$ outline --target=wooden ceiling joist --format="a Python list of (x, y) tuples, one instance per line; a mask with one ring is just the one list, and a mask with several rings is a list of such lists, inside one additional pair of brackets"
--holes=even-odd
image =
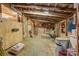
[[(73, 13), (60, 12), (58, 11), (49, 11), (50, 14), (60, 16), (67, 17)], [(25, 10), (21, 12), (30, 12), (29, 10), (24, 9)], [(23, 9), (20, 8), (15, 8), (21, 11)], [(32, 10), (31, 12), (37, 12), (36, 11), (36, 10)], [(41, 12), (39, 13), (44, 13), (42, 12)]]
[(35, 19), (45, 20), (48, 21), (56, 23), (57, 22), (64, 19), (61, 18), (62, 19), (58, 18), (53, 17), (45, 16), (47, 17), (39, 15), (26, 14), (25, 15), (25, 16)]
[(42, 20), (55, 24), (53, 23), (59, 22), (55, 20), (55, 21), (52, 19), (53, 20), (49, 19), (51, 20), (42, 18), (33, 17), (29, 17), (31, 18), (38, 21), (38, 20)]
[(45, 5), (39, 4), (41, 5), (37, 4), (30, 4), (32, 5), (28, 4), (24, 5), (25, 4), (16, 4), (18, 5), (13, 4), (13, 6), (17, 7), (26, 8), (32, 8), (32, 9), (37, 7), (38, 8), (44, 8), (51, 9), (55, 9), (53, 8), (58, 9), (64, 11), (70, 11), (74, 12), (76, 10), (73, 8), (68, 8), (67, 6), (69, 6), (68, 4), (66, 7), (64, 7), (57, 5), (55, 8), (55, 5)]
[[(16, 8), (21, 8), (25, 10), (29, 10), (28, 11), (32, 10), (35, 11), (33, 10), (38, 11), (47, 11), (54, 12), (55, 11), (56, 13), (56, 9), (53, 8), (49, 9), (51, 8), (46, 8), (49, 10), (46, 10), (41, 8), (37, 8), (30, 6), (29, 7), (25, 6), (17, 5), (12, 5)], [(60, 11), (61, 12), (65, 12), (62, 14), (67, 13), (65, 14), (70, 13), (74, 13), (76, 11), (66, 10), (58, 10), (58, 13)], [(53, 9), (54, 9), (54, 10), (53, 11)]]
[(67, 18), (55, 16), (47, 16), (35, 14), (23, 13), (27, 16), (31, 16), (38, 17), (47, 18), (58, 19), (65, 19)]
[[(51, 9), (53, 10), (47, 10), (49, 13), (53, 14), (57, 14), (57, 16), (66, 16), (64, 17), (71, 15), (73, 13), (75, 13), (75, 11), (68, 10), (70, 11), (66, 10), (68, 11), (62, 10), (60, 11), (59, 9), (58, 11)], [(17, 8), (22, 8), (23, 11), (29, 11), (27, 12), (31, 11), (35, 12), (39, 11), (42, 12), (47, 11), (45, 10), (37, 8), (39, 9), (36, 9), (36, 7), (29, 6), (17, 5), (12, 5)], [(64, 9), (69, 9), (67, 8), (66, 8)], [(72, 10), (73, 10), (73, 9), (72, 8)]]
[[(20, 3), (15, 4), (17, 3), (13, 3), (12, 6), (16, 9), (20, 11), (26, 16), (31, 18), (40, 20), (44, 20), (55, 23), (60, 21), (66, 19), (71, 16), (75, 13), (76, 9), (75, 10), (73, 4), (71, 4), (65, 3), (67, 4), (63, 3), (64, 4), (60, 3), (47, 3), (41, 4), (43, 3), (22, 3), (24, 4)], [(49, 14), (44, 14), (44, 12), (47, 12)]]

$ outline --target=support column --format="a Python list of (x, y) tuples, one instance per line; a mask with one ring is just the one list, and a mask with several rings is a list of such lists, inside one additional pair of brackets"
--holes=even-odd
[(79, 21), (79, 15), (78, 17), (79, 13), (78, 8), (78, 4), (74, 4), (74, 8), (76, 8), (76, 16), (75, 20), (76, 18), (76, 22), (77, 34), (77, 55), (79, 55), (79, 32), (78, 34), (79, 27), (79, 23), (78, 25)]

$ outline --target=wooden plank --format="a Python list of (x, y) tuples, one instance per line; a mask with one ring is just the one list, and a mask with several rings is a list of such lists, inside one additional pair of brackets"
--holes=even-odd
[[(16, 4), (18, 5), (14, 4), (13, 3), (14, 6), (19, 7), (23, 7), (24, 8), (29, 7), (33, 8), (37, 7), (44, 8), (49, 8), (47, 9), (51, 8), (60, 9), (66, 11), (75, 11), (75, 9), (74, 8), (70, 8), (59, 6), (54, 7), (56, 6), (55, 5), (51, 5), (47, 6), (49, 5), (45, 5), (39, 4), (41, 5), (37, 4), (31, 4), (33, 5), (28, 4), (24, 5), (25, 4)], [(61, 5), (62, 5), (62, 4), (61, 3)]]
[(27, 16), (31, 16), (42, 17), (55, 19), (66, 19), (66, 17), (62, 16), (61, 17), (57, 16), (53, 16), (52, 14), (52, 16), (46, 15), (41, 15), (35, 14), (23, 13)]
[[(38, 11), (46, 11), (46, 10), (44, 10), (44, 8), (46, 9), (49, 9), (50, 12), (54, 12), (55, 11), (56, 12), (56, 10), (61, 10), (61, 12), (64, 12), (63, 14), (66, 12), (66, 13), (74, 13), (75, 12), (75, 9), (74, 10), (72, 9), (71, 10), (64, 10), (69, 8), (66, 8), (63, 10), (63, 8), (60, 8), (60, 9), (57, 8), (51, 8), (51, 9), (50, 8), (45, 8), (44, 6), (43, 8), (37, 7), (36, 6), (22, 6), (22, 5), (13, 5), (15, 7), (23, 8), (27, 10), (38, 10)], [(55, 9), (54, 11), (53, 9)], [(64, 11), (66, 11), (64, 12)]]
[(40, 18), (34, 17), (30, 17), (30, 16), (28, 17), (36, 20), (40, 20), (49, 21), (51, 23), (56, 23), (62, 20), (50, 19), (44, 18), (38, 17)]

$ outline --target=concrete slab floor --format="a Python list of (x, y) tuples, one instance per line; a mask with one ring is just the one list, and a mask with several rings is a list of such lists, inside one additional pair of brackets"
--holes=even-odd
[[(25, 44), (25, 48), (17, 55), (19, 56), (53, 56), (55, 52), (55, 46), (54, 42), (50, 39), (41, 37), (42, 36), (37, 36), (33, 38), (28, 38), (23, 41), (24, 42), (21, 42)], [(8, 53), (7, 55), (9, 55)]]

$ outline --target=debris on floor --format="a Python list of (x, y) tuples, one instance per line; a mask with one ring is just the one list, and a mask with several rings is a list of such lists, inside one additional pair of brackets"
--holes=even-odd
[(23, 43), (19, 43), (15, 45), (9, 49), (8, 53), (13, 54), (11, 55), (16, 55), (24, 48), (24, 44)]

